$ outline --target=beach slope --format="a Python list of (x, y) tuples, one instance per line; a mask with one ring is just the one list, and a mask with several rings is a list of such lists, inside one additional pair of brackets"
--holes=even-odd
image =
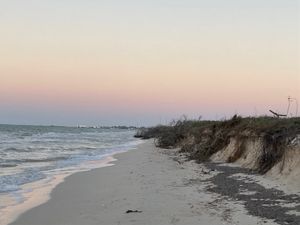
[(199, 164), (177, 160), (165, 154), (165, 150), (155, 148), (153, 140), (149, 140), (136, 149), (115, 156), (118, 160), (114, 166), (97, 169), (91, 171), (78, 173), (66, 178), (65, 182), (61, 183), (53, 190), (50, 200), (44, 204), (30, 210), (19, 217), (12, 225), (97, 225), (101, 224), (106, 225), (152, 225), (182, 224), (189, 225), (201, 224), (205, 225), (236, 224), (272, 224), (274, 223), (247, 214), (241, 205), (231, 203), (223, 199), (217, 194), (205, 192), (207, 185), (212, 185), (208, 182), (199, 183), (199, 177), (206, 179), (214, 173), (203, 173), (204, 168)]

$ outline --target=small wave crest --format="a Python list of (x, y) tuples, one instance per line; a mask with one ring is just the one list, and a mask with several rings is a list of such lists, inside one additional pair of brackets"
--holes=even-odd
[[(10, 167), (10, 165), (12, 165), (11, 167), (13, 167), (13, 165), (17, 166), (18, 164), (27, 163), (35, 163), (52, 162), (64, 160), (66, 160), (70, 157), (58, 156), (58, 157), (44, 158), (31, 158), (21, 159), (7, 160), (0, 164), (0, 167)], [(5, 166), (2, 166), (3, 165)]]
[(17, 166), (17, 164), (9, 163), (0, 163), (0, 167), (4, 168), (15, 167)]
[(12, 147), (7, 147), (9, 148), (4, 149), (4, 152), (28, 152), (28, 149), (24, 149)]

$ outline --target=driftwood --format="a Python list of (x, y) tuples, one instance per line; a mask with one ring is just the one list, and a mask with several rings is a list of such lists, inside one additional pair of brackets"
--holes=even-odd
[(286, 117), (287, 115), (277, 113), (271, 110), (269, 110), (272, 114), (279, 118), (282, 117)]
[(127, 209), (126, 214), (133, 213), (142, 213), (142, 211), (136, 210), (128, 210)]

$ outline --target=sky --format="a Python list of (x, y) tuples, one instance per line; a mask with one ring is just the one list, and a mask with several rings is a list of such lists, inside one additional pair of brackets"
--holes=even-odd
[[(300, 0), (177, 0), (88, 0), (0, 0), (0, 123), (17, 124), (74, 125), (78, 124), (97, 125), (133, 125), (138, 126), (165, 123), (184, 114), (191, 118), (216, 119), (228, 118), (237, 113), (246, 116), (256, 116), (268, 114), (269, 109), (282, 113), (286, 113), (288, 96), (298, 99), (300, 105)], [(295, 114), (296, 105), (294, 100), (291, 107), (291, 113)]]

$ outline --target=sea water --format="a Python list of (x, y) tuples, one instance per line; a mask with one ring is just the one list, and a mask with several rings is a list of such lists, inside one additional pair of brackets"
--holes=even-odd
[[(116, 153), (128, 150), (137, 146), (140, 142), (133, 137), (135, 130), (112, 128), (86, 128), (50, 126), (29, 126), (7, 125), (0, 125), (0, 199), (9, 196), (13, 197), (16, 203), (25, 201), (26, 192), (22, 192), (23, 187), (32, 183), (42, 181), (46, 184), (54, 176), (61, 174), (68, 174), (93, 168), (97, 168), (97, 162)], [(0, 209), (6, 207), (2, 200), (0, 204)]]

